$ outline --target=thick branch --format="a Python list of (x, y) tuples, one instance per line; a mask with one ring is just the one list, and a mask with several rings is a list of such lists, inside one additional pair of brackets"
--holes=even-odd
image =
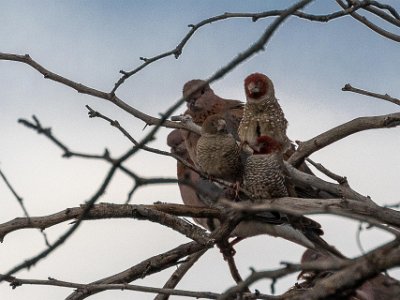
[(374, 277), (383, 271), (400, 265), (400, 240), (396, 240), (369, 253), (364, 256), (357, 259), (350, 265), (328, 277), (316, 283), (312, 289), (309, 289), (298, 295), (290, 296), (286, 299), (295, 300), (310, 300), (325, 299), (339, 295), (343, 292), (351, 292), (367, 280)]
[[(50, 71), (42, 66), (31, 58), (28, 54), (22, 55), (4, 53), (0, 53), (0, 60), (5, 60), (21, 62), (31, 66), (44, 76), (44, 78), (52, 80), (60, 83), (70, 87), (76, 90), (77, 92), (93, 96), (99, 98), (104, 99), (113, 103), (125, 111), (148, 124), (149, 125), (156, 125), (161, 123), (161, 119), (153, 117), (142, 112), (136, 109), (123, 101), (114, 94), (112, 93), (108, 93), (95, 89), (73, 81)], [(166, 120), (162, 122), (163, 126), (171, 128), (182, 128), (186, 129), (190, 131), (192, 129), (186, 127), (182, 124)]]
[[(184, 257), (203, 250), (211, 248), (215, 244), (202, 245), (196, 242), (191, 242), (179, 246), (169, 251), (152, 257), (122, 272), (94, 282), (95, 284), (122, 283), (130, 282), (139, 278), (142, 278), (148, 275), (159, 272), (171, 266), (175, 265)], [(238, 222), (239, 220), (237, 217), (233, 216), (226, 222), (222, 223), (222, 226), (210, 234), (210, 238), (217, 242), (226, 238), (227, 238)], [(67, 300), (74, 300), (83, 299), (94, 293), (93, 291), (86, 289), (87, 290), (75, 292), (68, 297)]]
[[(207, 239), (204, 235), (204, 231), (196, 226), (182, 220), (178, 221), (175, 218), (171, 219), (164, 214), (170, 214), (194, 217), (220, 217), (219, 211), (215, 209), (206, 209), (173, 204), (167, 205), (158, 204), (152, 205), (129, 205), (101, 203), (92, 207), (83, 218), (85, 220), (103, 219), (112, 218), (128, 218), (145, 219), (165, 225), (176, 229), (186, 235), (191, 235), (198, 236), (194, 239), (205, 238), (202, 243), (208, 243)], [(39, 217), (23, 218), (16, 218), (6, 223), (0, 224), (0, 237), (2, 242), (7, 234), (17, 230), (29, 228), (37, 228), (42, 230), (69, 220), (77, 220), (87, 208), (86, 204), (81, 206), (73, 208), (69, 208), (60, 212), (51, 215)]]
[(362, 195), (355, 191), (345, 184), (337, 184), (326, 181), (318, 177), (301, 171), (293, 167), (289, 163), (285, 162), (285, 165), (290, 175), (290, 177), (294, 184), (304, 184), (309, 185), (319, 190), (325, 191), (333, 195), (340, 197), (352, 199), (367, 202), (365, 203), (375, 204), (370, 198)]
[(352, 260), (340, 261), (336, 261), (312, 262), (299, 265), (291, 264), (287, 264), (285, 268), (269, 271), (254, 272), (246, 279), (241, 283), (225, 291), (217, 300), (224, 300), (231, 299), (236, 295), (240, 295), (245, 288), (262, 279), (267, 278), (274, 280), (295, 272), (302, 270), (340, 270), (331, 276), (320, 281), (314, 288), (296, 291), (283, 295), (282, 300), (287, 300), (332, 299), (336, 299), (335, 295), (339, 295), (342, 291), (353, 290), (369, 279), (375, 276), (384, 270), (395, 267), (400, 264), (400, 245), (398, 239), (394, 241), (372, 251), (365, 255)]
[(301, 142), (295, 153), (289, 158), (288, 162), (295, 166), (299, 166), (306, 157), (328, 145), (357, 132), (369, 129), (384, 128), (391, 128), (400, 125), (400, 113), (393, 113), (388, 115), (365, 117), (360, 117), (331, 129), (307, 141)]
[[(276, 198), (272, 203), (268, 203), (256, 205), (245, 202), (236, 202), (238, 203), (223, 201), (226, 205), (240, 211), (244, 211), (249, 213), (253, 213), (265, 211), (279, 211), (284, 213), (288, 213), (296, 215), (311, 214), (335, 214), (363, 221), (381, 224), (387, 224), (396, 227), (400, 229), (400, 212), (392, 209), (369, 204), (364, 202), (347, 199), (321, 199), (284, 197), (286, 198)], [(390, 228), (383, 226), (381, 228), (388, 230), (392, 233), (400, 233), (398, 230), (393, 232)]]

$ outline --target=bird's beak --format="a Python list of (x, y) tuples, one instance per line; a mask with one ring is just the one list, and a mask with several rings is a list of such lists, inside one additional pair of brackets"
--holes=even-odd
[(196, 108), (196, 100), (198, 99), (194, 98), (191, 98), (187, 100), (187, 107), (191, 110), (193, 111), (196, 110), (197, 106)]
[(260, 91), (260, 89), (255, 83), (251, 82), (247, 85), (249, 86), (247, 87), (249, 92), (251, 93), (249, 94), (259, 93)]
[(226, 127), (226, 121), (222, 119), (218, 120), (217, 130), (220, 131), (224, 130)]
[(261, 146), (259, 145), (255, 145), (251, 146), (251, 147), (255, 153), (259, 153), (261, 149)]

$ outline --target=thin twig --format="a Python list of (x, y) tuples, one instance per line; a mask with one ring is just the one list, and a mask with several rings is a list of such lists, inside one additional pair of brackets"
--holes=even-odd
[(347, 91), (357, 93), (359, 94), (377, 98), (385, 100), (395, 104), (400, 105), (400, 99), (389, 96), (391, 95), (385, 94), (381, 94), (375, 93), (357, 88), (352, 87), (348, 82), (342, 89), (342, 91)]
[(358, 247), (361, 253), (364, 255), (366, 252), (363, 246), (362, 247), (361, 237), (361, 233), (363, 230), (363, 222), (359, 222), (359, 223), (356, 234), (356, 239)]
[(7, 279), (13, 289), (23, 285), (37, 285), (56, 286), (61, 287), (74, 288), (78, 290), (83, 290), (90, 289), (94, 291), (99, 290), (127, 290), (143, 292), (148, 293), (157, 293), (165, 295), (173, 295), (197, 298), (216, 299), (220, 295), (215, 293), (209, 292), (199, 292), (166, 288), (157, 288), (144, 286), (125, 284), (91, 284), (89, 285), (63, 281), (52, 278), (47, 279), (49, 280), (25, 279), (11, 277)]
[[(386, 30), (378, 26), (370, 21), (365, 17), (360, 15), (354, 11), (350, 13), (351, 16), (368, 27), (369, 28), (379, 34), (387, 38), (397, 42), (400, 42), (400, 36)], [(348, 8), (347, 7), (341, 0), (336, 0), (337, 3), (344, 9)]]
[[(22, 197), (18, 195), (18, 194), (12, 186), (6, 177), (4, 173), (0, 170), (0, 175), (4, 181), (6, 185), (14, 196), (19, 204), (24, 214), (28, 220), (29, 222), (30, 218), (29, 214), (24, 204), (23, 199)], [(46, 234), (41, 230), (40, 229), (40, 234), (43, 236), (45, 244), (49, 247), (50, 245), (49, 241)], [(1, 241), (1, 237), (0, 239)]]
[(316, 169), (330, 178), (338, 182), (338, 184), (347, 186), (348, 188), (348, 182), (346, 177), (338, 175), (332, 172), (323, 166), (322, 164), (314, 162), (314, 161), (309, 158), (307, 158), (306, 161), (313, 165)]
[[(148, 275), (159, 272), (169, 267), (176, 265), (182, 258), (205, 249), (213, 247), (213, 244), (202, 245), (194, 241), (189, 243), (181, 245), (171, 250), (149, 258), (124, 271), (93, 282), (94, 284), (115, 283), (121, 283), (130, 282), (139, 278), (143, 278)], [(238, 217), (233, 216), (225, 222), (216, 230), (210, 234), (210, 238), (216, 243), (228, 237), (239, 221)], [(68, 300), (80, 300), (100, 291), (99, 290), (93, 291), (90, 288), (83, 291), (76, 291), (66, 298)]]
[[(140, 59), (144, 62), (136, 68), (130, 71), (125, 71), (121, 70), (120, 73), (124, 75), (115, 83), (114, 87), (110, 93), (115, 93), (118, 88), (129, 78), (151, 64), (166, 57), (173, 56), (178, 59), (182, 53), (185, 46), (196, 31), (206, 25), (212, 24), (218, 21), (235, 18), (250, 18), (254, 22), (264, 18), (273, 17), (278, 17), (287, 12), (286, 8), (284, 10), (275, 10), (258, 13), (231, 13), (227, 12), (223, 14), (208, 18), (197, 23), (188, 25), (191, 29), (189, 31), (175, 48), (150, 58), (140, 57)], [(363, 2), (353, 6), (330, 14), (322, 15), (318, 15), (308, 14), (301, 11), (295, 11), (290, 14), (301, 19), (318, 22), (327, 22), (347, 15), (363, 7), (366, 7), (370, 3)]]
[[(115, 163), (116, 159), (112, 158), (108, 149), (106, 149), (102, 155), (89, 154), (85, 153), (77, 152), (70, 150), (68, 146), (55, 136), (50, 127), (46, 128), (42, 126), (39, 120), (36, 116), (32, 116), (35, 123), (29, 121), (24, 119), (19, 119), (18, 122), (29, 128), (34, 130), (48, 138), (64, 152), (62, 157), (67, 158), (76, 157), (88, 159), (96, 159), (103, 160), (111, 164)], [(121, 164), (117, 166), (119, 169), (134, 180), (134, 187), (130, 193), (129, 192), (128, 198), (132, 197), (133, 192), (139, 188), (148, 185), (166, 183), (178, 183), (177, 179), (173, 178), (145, 178), (138, 175), (126, 167)], [(169, 152), (162, 151), (157, 149), (144, 146), (145, 150), (155, 153), (170, 156)], [(107, 120), (111, 123), (117, 124), (117, 121)], [(100, 114), (97, 112), (93, 111), (93, 114)], [(109, 119), (104, 116), (101, 117)], [(135, 141), (136, 145), (138, 143)]]
[(56, 249), (61, 245), (72, 235), (82, 222), (83, 218), (98, 199), (104, 193), (114, 174), (116, 170), (116, 165), (113, 165), (110, 169), (100, 187), (87, 203), (87, 207), (83, 210), (82, 214), (74, 224), (52, 244), (49, 247), (38, 254), (28, 259), (14, 267), (3, 275), (0, 276), (0, 282), (15, 273), (22, 269), (29, 268), (44, 258)]
[(5, 175), (0, 168), (0, 176), (3, 180), (8, 188), (14, 196), (23, 211), (24, 215), (28, 218), (29, 218), (29, 215), (27, 210), (23, 202), (23, 198), (17, 194), (17, 193), (8, 180)]
[[(180, 281), (187, 272), (198, 260), (208, 249), (205, 249), (200, 251), (189, 256), (187, 260), (178, 267), (177, 269), (170, 277), (163, 287), (163, 289), (175, 289), (175, 288)], [(155, 300), (168, 300), (169, 298), (169, 294), (162, 293), (164, 294), (159, 293), (154, 299)]]

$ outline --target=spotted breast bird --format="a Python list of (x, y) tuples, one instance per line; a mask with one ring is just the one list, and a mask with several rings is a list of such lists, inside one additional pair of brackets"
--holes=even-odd
[[(279, 141), (269, 136), (265, 135), (257, 138), (253, 147), (255, 151), (246, 161), (244, 165), (243, 178), (243, 188), (250, 192), (252, 202), (261, 203), (271, 203), (275, 198), (286, 197), (291, 193), (289, 189), (290, 184), (285, 167), (283, 163), (282, 149), (282, 145)], [(344, 257), (341, 253), (326, 242), (320, 237), (323, 233), (320, 224), (307, 217), (302, 216), (298, 216), (276, 212), (268, 212), (265, 214), (257, 214), (251, 218), (243, 228), (243, 232), (236, 231), (236, 235), (256, 235), (266, 233), (275, 236), (280, 236), (311, 249), (319, 250), (333, 255), (339, 257)]]
[[(196, 88), (205, 83), (205, 81), (196, 79), (185, 82), (183, 89), (183, 96), (188, 97), (186, 101), (187, 105), (187, 109), (184, 114), (190, 116), (195, 124), (201, 126), (206, 119), (210, 116), (216, 114), (222, 115), (225, 120), (228, 131), (237, 139), (237, 130), (242, 116), (244, 103), (240, 101), (222, 98), (215, 94), (211, 87), (207, 84), (197, 92), (192, 93)], [(190, 157), (195, 162), (197, 161), (196, 152), (197, 142), (200, 136), (198, 134), (184, 130), (182, 130), (182, 134), (185, 141), (185, 144)]]
[(274, 87), (272, 81), (266, 75), (259, 73), (254, 73), (245, 78), (244, 87), (247, 101), (244, 107), (243, 117), (238, 128), (238, 134), (241, 141), (251, 147), (255, 145), (258, 137), (267, 135), (278, 141), (282, 146), (283, 153), (284, 152), (292, 147), (289, 139), (286, 134), (287, 127), (288, 123), (280, 106), (275, 96)]

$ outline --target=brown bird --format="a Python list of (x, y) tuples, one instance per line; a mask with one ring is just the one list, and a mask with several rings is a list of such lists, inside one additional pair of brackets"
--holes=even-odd
[[(386, 300), (397, 299), (400, 294), (400, 282), (397, 280), (387, 275), (380, 274), (375, 277), (366, 281), (359, 287), (349, 295), (337, 295), (335, 299), (350, 300)], [(297, 284), (287, 292), (286, 291), (285, 295), (296, 293), (302, 294), (300, 293), (312, 288), (321, 280), (330, 276), (337, 271), (328, 270), (326, 271), (304, 271), (300, 273), (299, 278), (304, 280)], [(309, 249), (307, 249), (303, 254), (301, 261), (301, 263), (314, 262), (323, 262), (331, 258), (326, 254)]]
[(269, 136), (262, 136), (257, 138), (257, 142), (253, 147), (255, 151), (252, 155), (247, 158), (244, 168), (243, 181), (243, 188), (251, 193), (253, 199), (269, 199), (290, 196), (287, 188), (285, 168), (283, 163), (282, 148), (281, 144)]
[(197, 164), (200, 169), (211, 177), (215, 177), (232, 182), (236, 182), (241, 175), (240, 147), (234, 137), (228, 132), (226, 122), (222, 115), (216, 114), (208, 117), (203, 123), (201, 131), (201, 136), (198, 140), (196, 149), (197, 159)]
[[(275, 198), (285, 197), (289, 196), (289, 192), (288, 187), (290, 183), (287, 177), (282, 155), (282, 145), (278, 141), (267, 135), (258, 137), (253, 147), (255, 151), (246, 161), (244, 165), (243, 178), (243, 188), (250, 192), (252, 196), (252, 201), (260, 202), (271, 201)], [(246, 233), (252, 235), (260, 234), (260, 230), (262, 231), (265, 222), (268, 226), (265, 227), (268, 232), (261, 232), (271, 234), (270, 224), (275, 222), (275, 236), (280, 236), (300, 244), (308, 248), (315, 249), (333, 254), (334, 256), (343, 257), (341, 253), (327, 243), (320, 237), (323, 233), (320, 224), (304, 216), (297, 216), (275, 212), (270, 212), (264, 221), (265, 215), (259, 214), (252, 218), (253, 224), (250, 223), (250, 230)], [(251, 225), (254, 226), (254, 234), (251, 231)]]
[[(223, 191), (216, 185), (208, 180), (201, 178), (199, 174), (187, 167), (179, 161), (177, 161), (177, 178), (179, 181), (178, 185), (183, 203), (186, 205), (200, 207), (209, 207), (213, 205), (221, 195)], [(179, 129), (175, 129), (168, 134), (167, 143), (171, 148), (170, 152), (178, 156), (189, 163), (193, 164), (187, 152), (183, 138)], [(194, 221), (206, 229), (211, 230), (214, 228), (211, 221), (205, 218), (194, 218)]]
[(265, 135), (272, 137), (280, 143), (284, 152), (291, 147), (290, 141), (286, 134), (286, 131), (288, 123), (280, 106), (275, 96), (274, 87), (272, 82), (266, 75), (259, 73), (255, 73), (248, 76), (244, 81), (244, 85), (247, 101), (244, 108), (243, 117), (239, 125), (238, 134), (242, 143), (247, 144), (251, 147), (255, 145), (258, 137)]
[[(184, 114), (192, 117), (193, 122), (200, 126), (201, 126), (208, 116), (216, 114), (221, 114), (224, 118), (226, 122), (228, 131), (237, 139), (237, 130), (242, 116), (244, 103), (237, 100), (226, 99), (222, 98), (215, 94), (208, 84), (203, 87), (203, 88), (192, 95), (187, 100), (187, 109)], [(193, 161), (196, 162), (196, 150), (197, 142), (200, 136), (196, 134), (182, 129), (182, 133), (188, 153)], [(204, 80), (194, 79), (184, 84), (183, 91), (183, 96), (187, 97), (195, 88), (204, 83)]]

